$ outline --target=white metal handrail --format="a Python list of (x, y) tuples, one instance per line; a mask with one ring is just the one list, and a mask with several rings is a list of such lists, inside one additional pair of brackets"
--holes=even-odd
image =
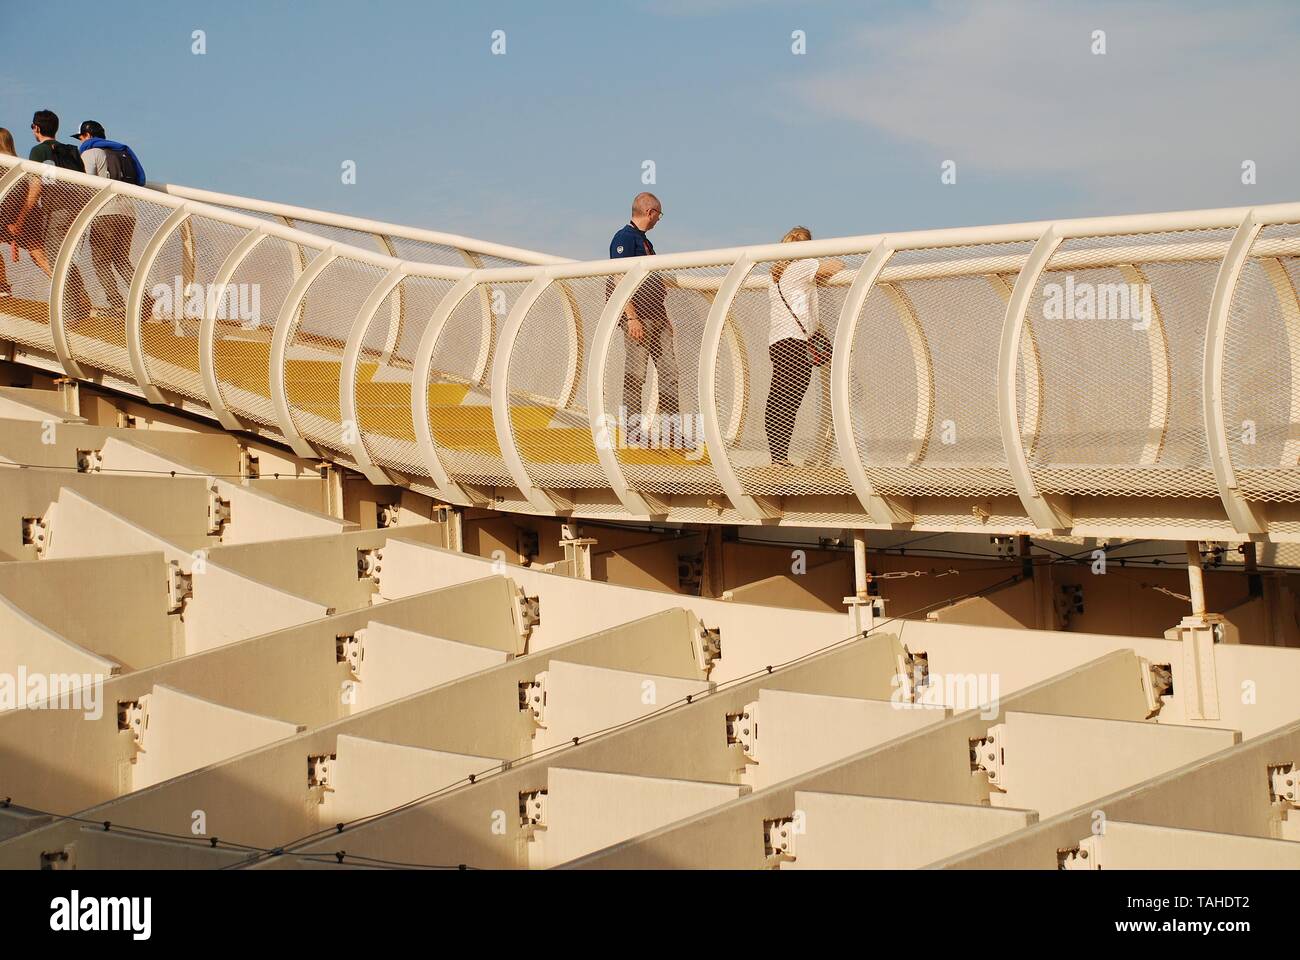
[[(374, 480), (409, 484), (453, 502), (532, 512), (712, 522), (1070, 532), (1077, 535), (1300, 540), (1300, 481), (1293, 399), (1300, 394), (1300, 304), (1294, 303), (1300, 204), (910, 232), (662, 255), (651, 261), (569, 261), (461, 237), (179, 187), (141, 188), (0, 156), (0, 197), (39, 179), (50, 189), (79, 191), (78, 216), (56, 256), (52, 281), (0, 305), (0, 338), (14, 341), (16, 354), (76, 376), (99, 377), (105, 370), (149, 399), (206, 411), (229, 429), (255, 429), (281, 438), (300, 455), (350, 463)], [(833, 361), (827, 368), (821, 422), (795, 429), (795, 440), (811, 450), (828, 437), (832, 459), (766, 467), (755, 432), (766, 367), (752, 355), (766, 344), (767, 267), (774, 260), (854, 258), (824, 285), (839, 295)], [(694, 385), (681, 399), (707, 440), (701, 460), (666, 451), (616, 451), (621, 314), (650, 276), (667, 290), (678, 349), (700, 342), (677, 366)], [(137, 239), (124, 329), (95, 341), (104, 324), (67, 307), (69, 281), (92, 223), (115, 194), (156, 208), (162, 225)], [(1144, 326), (1093, 321), (1065, 327), (1045, 313), (1046, 284), (1061, 279), (1140, 286), (1159, 308)], [(201, 269), (214, 280), (197, 331), (164, 336), (142, 307), (151, 266), (175, 242), (183, 243), (183, 270)], [(239, 277), (286, 292), (274, 305), (274, 326), (237, 331), (215, 306)], [(1260, 369), (1292, 399), (1281, 419), (1264, 423), (1265, 449), (1241, 450), (1225, 411), (1268, 399)], [(349, 291), (356, 315), (329, 315), (331, 265), (365, 267), (375, 279)], [(392, 257), (394, 236), (453, 248), (465, 255), (466, 268)], [(1286, 355), (1261, 356), (1235, 333), (1284, 323)], [(356, 231), (380, 241), (372, 250), (285, 225), (284, 220)], [(235, 245), (214, 255), (200, 242), (207, 221), (244, 231)], [(909, 360), (877, 361), (868, 330), (894, 331)], [(942, 426), (979, 432), (968, 460), (935, 437)], [(873, 409), (900, 413), (898, 435), (874, 421)], [(264, 262), (277, 243), (297, 252), (287, 266)], [(415, 310), (416, 284), (434, 281), (438, 295)], [(1135, 398), (1123, 402), (1096, 395), (1112, 380)], [(1254, 487), (1243, 488), (1237, 467), (1248, 461)], [(517, 266), (482, 268), (483, 257), (517, 261)], [(1267, 299), (1242, 283), (1259, 273)], [(976, 301), (968, 283), (980, 283), (993, 301)]]

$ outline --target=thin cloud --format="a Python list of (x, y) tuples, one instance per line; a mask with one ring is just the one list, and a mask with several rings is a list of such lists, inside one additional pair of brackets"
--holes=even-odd
[[(936, 160), (953, 159), (962, 173), (1064, 177), (1110, 207), (1202, 206), (1221, 201), (1248, 202), (1239, 184), (1242, 160), (1257, 162), (1261, 192), (1289, 191), (1300, 154), (1300, 132), (1285, 104), (1300, 80), (1297, 13), (1285, 5), (1241, 4), (1219, 7), (1147, 2), (1075, 6), (997, 1), (973, 5), (948, 3), (893, 23), (877, 23), (847, 38), (837, 54), (853, 65), (831, 65), (787, 87), (822, 116), (867, 124), (891, 138), (933, 151)], [(1093, 31), (1105, 30), (1106, 54), (1093, 54)]]

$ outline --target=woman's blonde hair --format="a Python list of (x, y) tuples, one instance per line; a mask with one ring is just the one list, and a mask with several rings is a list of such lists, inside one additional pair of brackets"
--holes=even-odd
[(16, 156), (16, 151), (12, 133), (7, 129), (0, 126), (0, 154), (12, 156)]
[[(811, 231), (806, 226), (798, 225), (789, 230), (782, 239), (781, 243), (808, 241), (812, 239)], [(779, 284), (784, 269), (793, 261), (787, 260), (781, 260), (773, 263), (770, 271), (774, 282)]]

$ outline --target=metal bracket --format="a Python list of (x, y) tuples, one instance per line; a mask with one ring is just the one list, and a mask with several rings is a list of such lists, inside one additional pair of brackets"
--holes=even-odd
[(727, 744), (739, 744), (748, 763), (758, 764), (758, 700), (745, 705), (740, 713), (727, 713), (726, 718)]
[(336, 663), (347, 663), (351, 677), (357, 681), (361, 680), (360, 673), (361, 665), (364, 659), (364, 647), (365, 629), (361, 628), (349, 634), (336, 634)]
[(770, 862), (777, 863), (794, 861), (796, 857), (795, 846), (795, 830), (794, 817), (763, 820), (764, 842), (764, 856)]
[(76, 849), (75, 844), (69, 844), (59, 850), (49, 851), (42, 851), (40, 855), (40, 870), (76, 870)]
[(193, 597), (193, 575), (182, 572), (179, 562), (175, 560), (168, 560), (168, 613), (183, 612), (185, 601)]
[(93, 473), (100, 472), (102, 468), (102, 450), (96, 449), (77, 449), (76, 454), (77, 472), (82, 473)]
[(1291, 762), (1268, 766), (1270, 797), (1272, 803), (1280, 804), (1285, 808), (1300, 809), (1300, 771), (1296, 770), (1297, 764)]
[(119, 731), (130, 731), (135, 749), (142, 751), (144, 734), (148, 726), (148, 710), (150, 695), (146, 694), (135, 700), (123, 701), (117, 701), (117, 725)]
[(519, 793), (519, 802), (520, 824), (527, 838), (532, 839), (536, 830), (546, 830), (547, 795), (549, 791), (545, 789), (533, 791), (524, 791)]
[(358, 548), (357, 553), (357, 580), (369, 579), (379, 585), (382, 567), (382, 548)]
[(697, 663), (706, 676), (711, 672), (721, 656), (721, 649), (720, 628), (710, 628), (698, 622), (694, 640)]
[(381, 529), (385, 529), (398, 526), (400, 522), (400, 505), (395, 503), (379, 504), (377, 511), (377, 526)]
[(925, 703), (925, 695), (930, 686), (928, 653), (924, 651), (912, 652), (904, 646), (903, 653), (897, 656), (898, 675), (906, 685), (906, 703)]
[(1081, 840), (1077, 847), (1058, 850), (1058, 870), (1100, 870), (1099, 843), (1100, 838), (1094, 835)]
[(985, 737), (971, 740), (971, 766), (973, 771), (982, 771), (987, 774), (990, 785), (1004, 792), (1007, 788), (1007, 771), (1005, 765), (1006, 723), (991, 726)]
[(1160, 713), (1166, 702), (1164, 698), (1172, 695), (1174, 691), (1171, 663), (1158, 664), (1139, 658), (1143, 667), (1142, 680), (1148, 708), (1146, 719), (1152, 719)]
[(22, 544), (27, 545), (35, 545), (37, 557), (42, 559), (49, 546), (50, 528), (49, 523), (45, 517), (23, 517), (22, 522)]
[(223, 533), (225, 526), (231, 521), (231, 501), (220, 497), (218, 489), (215, 485), (208, 490), (208, 534), (220, 537)]
[(333, 765), (337, 758), (337, 754), (323, 754), (319, 755), (309, 755), (307, 759), (308, 773), (308, 788), (318, 788), (325, 792), (333, 792), (332, 781)]
[(533, 631), (540, 623), (540, 601), (538, 596), (527, 596), (521, 588), (516, 595), (514, 612), (517, 625), (523, 646), (525, 649)]
[(547, 701), (546, 683), (548, 675), (548, 671), (543, 671), (536, 675), (533, 681), (519, 682), (519, 710), (530, 714), (533, 721), (538, 727), (545, 728), (546, 724), (545, 720)]

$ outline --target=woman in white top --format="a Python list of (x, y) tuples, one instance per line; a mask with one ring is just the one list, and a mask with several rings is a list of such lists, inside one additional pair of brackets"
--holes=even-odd
[[(817, 283), (825, 281), (844, 268), (838, 259), (807, 259), (775, 261), (771, 267), (769, 355), (772, 363), (772, 379), (765, 410), (765, 425), (772, 462), (777, 465), (789, 466), (788, 449), (796, 418), (811, 379), (812, 361), (809, 342), (818, 328), (819, 316)], [(783, 243), (812, 240), (811, 232), (804, 226), (795, 226), (782, 238)]]

